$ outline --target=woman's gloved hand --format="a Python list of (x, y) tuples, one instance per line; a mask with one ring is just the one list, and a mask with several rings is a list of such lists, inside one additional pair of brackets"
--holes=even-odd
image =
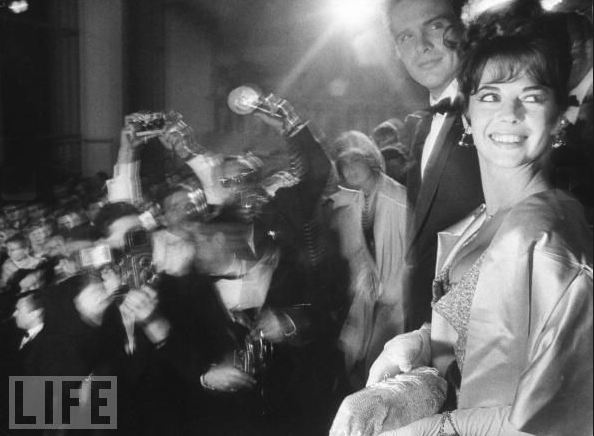
[(431, 360), (430, 339), (430, 325), (426, 324), (418, 330), (412, 332), (399, 335), (385, 344), (383, 351), (370, 368), (367, 386), (377, 383), (388, 377), (392, 377), (400, 373), (408, 372), (415, 368), (429, 365)]

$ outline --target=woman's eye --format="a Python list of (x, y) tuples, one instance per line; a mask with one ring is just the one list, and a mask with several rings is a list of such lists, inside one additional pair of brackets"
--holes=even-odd
[(541, 94), (531, 94), (523, 97), (522, 99), (524, 102), (533, 103), (542, 103), (546, 101), (546, 96)]
[(480, 94), (477, 98), (478, 101), (483, 102), (497, 102), (500, 100), (498, 95), (494, 93), (483, 93), (485, 94)]

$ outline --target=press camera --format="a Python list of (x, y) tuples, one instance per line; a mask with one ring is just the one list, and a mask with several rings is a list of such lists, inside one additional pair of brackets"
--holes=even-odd
[(157, 275), (152, 264), (152, 247), (150, 235), (146, 229), (139, 227), (128, 231), (125, 236), (125, 244), (122, 252), (115, 252), (106, 244), (99, 244), (92, 247), (81, 249), (79, 252), (80, 263), (83, 269), (99, 271), (106, 267), (114, 267), (118, 269), (123, 283), (127, 284), (130, 289), (138, 289), (145, 285), (154, 285), (157, 279)]

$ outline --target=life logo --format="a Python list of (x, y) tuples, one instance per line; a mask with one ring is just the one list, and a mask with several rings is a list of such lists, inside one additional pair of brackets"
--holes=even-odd
[(117, 377), (109, 376), (77, 377), (21, 376), (10, 376), (9, 381), (9, 429), (117, 429)]

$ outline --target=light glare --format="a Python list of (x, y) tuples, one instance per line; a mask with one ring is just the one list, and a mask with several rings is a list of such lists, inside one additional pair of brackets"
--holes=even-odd
[(550, 11), (554, 9), (556, 6), (562, 2), (562, 0), (542, 0), (541, 3), (542, 7), (546, 10)]
[(367, 0), (334, 0), (332, 3), (332, 13), (340, 23), (351, 26), (355, 26), (363, 24), (369, 20), (376, 13), (375, 2)]
[(28, 9), (28, 2), (25, 0), (19, 0), (17, 1), (12, 1), (8, 7), (12, 12), (16, 14), (24, 12)]

